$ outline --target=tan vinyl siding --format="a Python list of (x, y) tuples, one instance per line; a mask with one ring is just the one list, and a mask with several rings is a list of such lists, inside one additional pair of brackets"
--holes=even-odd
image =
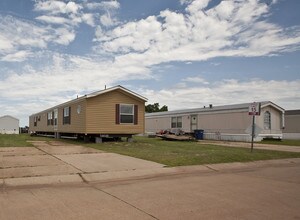
[[(35, 131), (33, 132), (39, 131), (48, 132), (52, 132), (53, 130), (54, 129), (50, 127), (52, 126), (47, 126), (47, 115), (50, 110), (48, 111), (46, 111), (38, 113), (34, 115), (30, 116), (30, 131)], [(37, 126), (34, 126), (34, 117), (40, 117), (40, 120), (37, 120)]]
[[(30, 116), (30, 131), (38, 132), (45, 132), (78, 133), (85, 133), (86, 131), (85, 127), (86, 109), (86, 100), (84, 99), (85, 100), (74, 101), (74, 102), (57, 107), (58, 111), (58, 119), (57, 130), (54, 129), (54, 125), (47, 125), (47, 116), (48, 112), (52, 112), (57, 108), (52, 108), (34, 115)], [(63, 108), (70, 106), (71, 108), (71, 123), (66, 125), (63, 125)], [(37, 121), (37, 126), (34, 126), (34, 117), (36, 116), (40, 116), (40, 121)], [(79, 104), (81, 107), (81, 111), (79, 115), (77, 112), (77, 108)]]
[[(86, 100), (82, 100), (82, 101), (64, 105), (58, 108), (58, 132), (75, 133), (86, 133), (86, 125), (85, 121), (86, 117)], [(63, 109), (66, 107), (71, 107), (70, 118), (70, 124), (63, 124)], [(81, 109), (81, 110), (79, 114), (77, 113), (77, 109), (79, 105)]]
[[(117, 90), (98, 96), (87, 99), (87, 133), (94, 134), (136, 134), (144, 132), (144, 111), (145, 109), (143, 100), (138, 99), (131, 95), (125, 93), (120, 90)], [(116, 124), (116, 104), (129, 104), (138, 105), (138, 125), (130, 124)]]

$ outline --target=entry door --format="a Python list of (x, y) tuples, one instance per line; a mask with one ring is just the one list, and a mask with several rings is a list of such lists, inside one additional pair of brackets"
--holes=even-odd
[(54, 128), (54, 130), (56, 130), (58, 129), (58, 109), (54, 109), (53, 113), (54, 113), (53, 121), (54, 120), (53, 122)]
[(198, 129), (197, 123), (198, 125), (197, 121), (198, 123), (198, 119), (197, 115), (192, 115), (190, 116), (191, 124), (191, 132), (192, 132), (197, 129)]

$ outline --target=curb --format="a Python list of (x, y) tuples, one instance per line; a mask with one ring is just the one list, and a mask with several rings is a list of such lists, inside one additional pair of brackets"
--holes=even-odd
[(83, 182), (83, 181), (78, 174), (74, 174), (76, 175), (69, 175), (49, 176), (30, 177), (12, 178), (8, 178), (3, 180), (4, 185), (7, 186), (14, 186), (12, 187), (19, 186), (38, 185), (48, 185), (66, 183), (78, 183)]

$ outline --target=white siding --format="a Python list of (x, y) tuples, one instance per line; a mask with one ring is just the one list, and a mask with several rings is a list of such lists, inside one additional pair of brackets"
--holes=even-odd
[[(171, 117), (182, 117), (182, 130), (186, 132), (191, 132), (191, 115), (197, 115), (197, 129), (204, 129), (204, 139), (226, 140), (237, 141), (251, 141), (251, 136), (246, 131), (247, 127), (251, 127), (253, 117), (248, 115), (248, 107), (243, 109), (235, 110), (230, 109), (218, 111), (212, 109), (208, 111), (202, 111), (189, 113), (171, 114), (173, 113), (162, 115), (156, 115), (146, 116), (145, 122), (146, 124), (146, 132), (156, 132), (163, 130), (171, 129)], [(262, 130), (259, 135), (255, 140), (258, 141), (265, 137), (282, 137), (282, 112), (270, 105), (268, 105), (263, 107), (260, 116), (255, 116), (256, 123)], [(265, 130), (264, 127), (264, 114), (267, 110), (271, 113), (271, 129)]]
[(148, 132), (157, 132), (161, 130), (166, 130), (171, 128), (171, 117), (167, 116), (165, 117), (147, 118), (146, 116), (145, 121), (145, 131)]
[(0, 133), (3, 134), (19, 134), (19, 120), (13, 117), (9, 116), (4, 116), (0, 117)]

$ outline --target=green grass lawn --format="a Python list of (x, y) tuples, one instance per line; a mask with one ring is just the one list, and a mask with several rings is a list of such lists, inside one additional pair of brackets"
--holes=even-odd
[(30, 143), (26, 141), (35, 140), (51, 140), (50, 138), (42, 137), (32, 137), (28, 134), (18, 134), (20, 135), (14, 134), (0, 134), (0, 148), (3, 147), (29, 147), (34, 146)]
[(300, 140), (264, 140), (259, 143), (266, 144), (282, 145), (293, 146), (300, 146)]
[(209, 145), (203, 145), (196, 142), (165, 141), (158, 138), (135, 137), (135, 142), (131, 143), (123, 142), (108, 142), (100, 144), (83, 144), (83, 145), (109, 152), (117, 153), (160, 163), (170, 166), (195, 165), (218, 163), (243, 162), (272, 159), (291, 158), (300, 158), (300, 153), (286, 152), (263, 150), (256, 150), (255, 148), (253, 153), (250, 152), (250, 149), (244, 148), (229, 147)]
[[(243, 162), (262, 160), (288, 158), (300, 158), (300, 153), (285, 152), (253, 149), (255, 150), (252, 154), (249, 149), (245, 148), (229, 147), (210, 145), (204, 145), (197, 142), (193, 142), (165, 141), (158, 138), (135, 137), (133, 143), (123, 142), (105, 142), (101, 144), (89, 143), (85, 143), (80, 141), (70, 140), (63, 140), (61, 141), (98, 149), (103, 151), (117, 153), (156, 162), (171, 166), (196, 165), (218, 163)], [(39, 137), (32, 137), (27, 134), (22, 134), (20, 135), (0, 135), (0, 147), (21, 146), (31, 146), (33, 145), (25, 141), (30, 140), (43, 140), (50, 141), (54, 140), (53, 138)]]

